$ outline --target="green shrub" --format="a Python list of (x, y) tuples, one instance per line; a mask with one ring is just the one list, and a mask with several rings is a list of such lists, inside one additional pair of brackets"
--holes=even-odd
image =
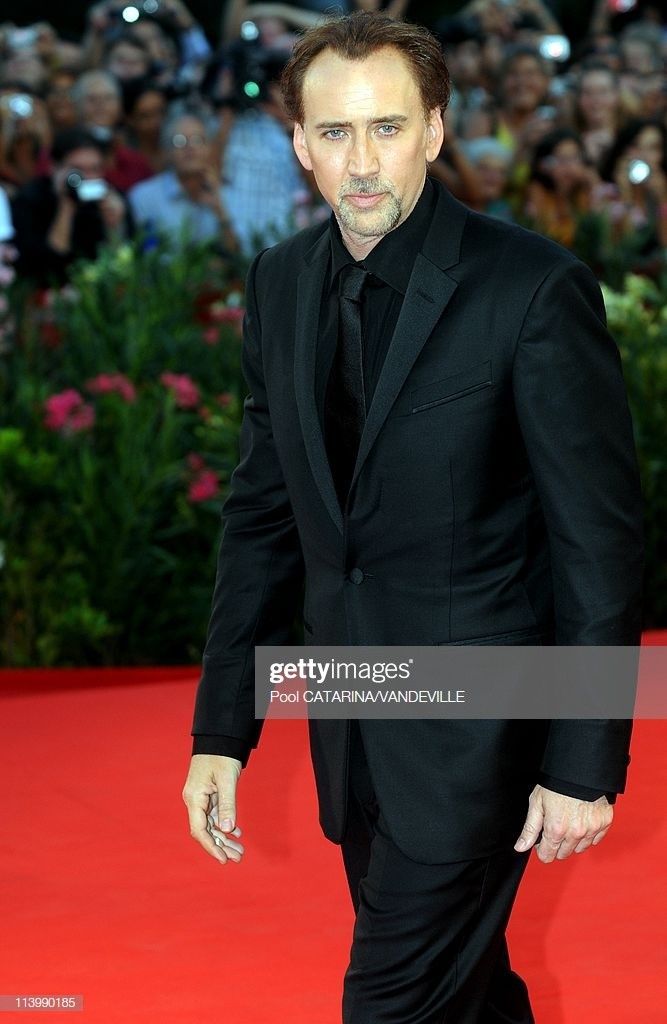
[(667, 627), (667, 278), (661, 284), (644, 277), (626, 274), (623, 290), (617, 293), (603, 286), (609, 326), (620, 348), (629, 400), (632, 412), (645, 504), (646, 559), (645, 596), (645, 626), (650, 627)]
[(6, 665), (103, 664), (188, 661), (198, 659), (209, 610), (220, 524), (220, 503), (238, 454), (237, 440), (244, 389), (240, 368), (241, 291), (224, 264), (205, 248), (191, 249), (181, 257), (165, 258), (164, 251), (128, 247), (103, 253), (98, 262), (77, 267), (67, 288), (33, 297), (18, 294), (13, 343), (6, 340), (0, 388), (0, 605), (0, 656)]

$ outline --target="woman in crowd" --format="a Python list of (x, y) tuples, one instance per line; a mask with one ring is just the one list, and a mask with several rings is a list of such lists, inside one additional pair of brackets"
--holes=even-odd
[(641, 241), (640, 260), (635, 269), (651, 268), (667, 246), (667, 127), (661, 122), (648, 119), (633, 119), (622, 129), (601, 167), (601, 177), (612, 186), (608, 207), (617, 238), (634, 237)]
[(530, 179), (527, 186), (524, 211), (535, 229), (567, 247), (573, 246), (580, 216), (591, 209), (592, 190), (597, 176), (587, 160), (582, 139), (570, 129), (562, 128), (554, 131), (542, 139), (536, 146), (531, 164)]
[(618, 75), (609, 67), (598, 61), (584, 64), (577, 80), (574, 101), (574, 124), (582, 140), (587, 156), (597, 167), (605, 153), (610, 149), (620, 128), (627, 119), (627, 99), (622, 100)]
[(154, 175), (165, 168), (164, 150), (161, 144), (161, 132), (167, 108), (167, 101), (164, 91), (149, 78), (126, 84), (123, 93), (127, 143), (135, 151), (141, 154), (150, 167)]

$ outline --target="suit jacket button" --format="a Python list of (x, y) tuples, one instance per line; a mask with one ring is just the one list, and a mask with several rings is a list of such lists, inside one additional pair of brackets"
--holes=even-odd
[(355, 567), (350, 570), (349, 575), (349, 579), (353, 584), (357, 585), (362, 583), (364, 579), (364, 573), (359, 567)]

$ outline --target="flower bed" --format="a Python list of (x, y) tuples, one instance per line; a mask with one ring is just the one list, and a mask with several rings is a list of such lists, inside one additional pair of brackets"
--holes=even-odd
[(28, 665), (168, 663), (198, 659), (209, 610), (220, 527), (220, 503), (238, 455), (237, 439), (244, 389), (240, 368), (241, 289), (222, 263), (207, 249), (192, 249), (181, 259), (127, 247), (75, 270), (66, 289), (32, 296), (19, 289), (6, 319), (0, 386), (0, 605), (0, 657), (5, 664)]
[[(243, 311), (242, 284), (210, 250), (193, 248), (182, 257), (126, 246), (76, 268), (64, 290), (33, 295), (12, 282), (11, 262), (0, 265), (0, 662), (18, 666), (142, 664), (199, 661), (208, 617), (220, 531), (220, 508), (238, 453), (237, 439), (245, 387), (240, 370), (240, 330)], [(667, 626), (667, 288), (631, 275), (621, 293), (605, 290), (610, 326), (621, 348), (636, 429), (647, 508), (646, 626)]]

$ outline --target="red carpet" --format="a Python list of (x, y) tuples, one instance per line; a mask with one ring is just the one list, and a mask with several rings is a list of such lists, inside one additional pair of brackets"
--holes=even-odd
[[(273, 1024), (338, 1024), (341, 977), (347, 962), (352, 916), (338, 851), (319, 832), (303, 722), (270, 722), (241, 782), (239, 819), (247, 850), (242, 864), (216, 865), (190, 840), (180, 794), (189, 758), (189, 726), (197, 672), (169, 670), (1, 674), (3, 739), (0, 757), (4, 792), (0, 868), (4, 947), (0, 960), (0, 994), (78, 994), (84, 996), (84, 1019), (92, 1024), (123, 1022)], [(636, 723), (628, 794), (618, 800), (615, 825), (601, 846), (569, 861), (545, 866), (533, 857), (513, 918), (509, 940), (515, 966), (529, 981), (538, 1024), (657, 1024), (667, 1019), (667, 910), (666, 861), (667, 725), (662, 721)]]

